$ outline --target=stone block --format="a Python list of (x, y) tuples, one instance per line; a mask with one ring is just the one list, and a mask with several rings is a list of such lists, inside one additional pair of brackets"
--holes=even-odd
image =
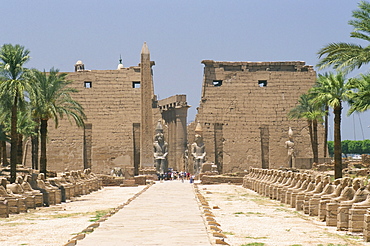
[(211, 176), (207, 175), (203, 175), (201, 178), (202, 184), (210, 184), (227, 183), (240, 184), (240, 186), (243, 182), (243, 177), (228, 176), (218, 175), (213, 175)]
[(135, 184), (140, 185), (146, 185), (146, 176), (144, 175), (139, 175), (141, 176), (136, 176), (134, 177), (135, 183)]
[(139, 185), (137, 183), (136, 185), (135, 179), (124, 179), (122, 184), (119, 186), (124, 187), (134, 187)]

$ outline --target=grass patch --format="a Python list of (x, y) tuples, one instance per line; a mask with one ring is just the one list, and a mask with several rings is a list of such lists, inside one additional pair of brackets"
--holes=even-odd
[(88, 221), (93, 222), (94, 222), (98, 221), (101, 217), (105, 215), (110, 211), (113, 209), (107, 209), (105, 210), (99, 210), (95, 211), (95, 215)]
[(223, 234), (228, 235), (236, 235), (232, 232), (223, 232)]
[[(341, 239), (345, 241), (348, 244), (334, 244), (330, 243), (325, 246), (346, 246), (350, 245), (352, 246), (359, 245), (363, 245), (363, 244), (356, 241), (356, 240), (361, 239), (363, 238), (361, 237), (349, 235), (342, 235), (334, 233), (332, 233), (325, 231), (324, 234), (325, 234), (332, 237), (336, 237)], [(324, 246), (323, 244), (322, 246)]]
[(257, 215), (259, 217), (265, 216), (265, 214), (264, 213), (256, 212), (248, 212), (244, 214), (249, 215)]
[[(309, 220), (311, 219), (307, 216), (306, 216), (299, 211), (294, 211), (284, 208), (277, 208), (273, 211), (278, 212), (285, 212), (296, 216), (304, 220)], [(289, 216), (285, 216), (285, 218), (289, 218)]]
[(257, 239), (255, 240), (262, 239), (267, 239), (269, 238), (265, 236), (261, 237), (253, 237), (249, 236), (244, 238), (253, 239)]
[(233, 214), (244, 214), (244, 212), (236, 212)]
[(24, 225), (28, 223), (19, 223), (15, 222), (13, 223), (9, 223), (3, 224), (0, 226), (14, 227), (21, 225)]
[(49, 215), (47, 216), (53, 219), (58, 219), (65, 218), (76, 217), (80, 215), (87, 214), (85, 213), (60, 213), (62, 214)]
[(273, 203), (269, 200), (271, 199), (263, 198), (253, 198), (249, 200), (252, 201), (256, 203), (258, 205), (273, 205)]

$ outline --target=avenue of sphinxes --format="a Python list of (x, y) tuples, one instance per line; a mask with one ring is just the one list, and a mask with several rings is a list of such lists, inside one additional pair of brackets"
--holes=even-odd
[[(168, 167), (178, 171), (192, 171), (193, 165), (190, 157), (186, 160), (185, 153), (194, 141), (196, 122), (200, 123), (203, 130), (202, 136), (206, 150), (205, 161), (216, 164), (219, 173), (243, 171), (251, 167), (273, 168), (288, 167), (287, 150), (284, 143), (288, 140), (289, 126), (294, 132), (295, 168), (310, 168), (312, 163), (312, 152), (305, 120), (289, 120), (287, 114), (296, 105), (300, 95), (307, 92), (315, 83), (316, 73), (311, 66), (301, 61), (279, 62), (227, 62), (208, 60), (200, 61), (204, 66), (204, 72), (201, 96), (197, 110), (196, 120), (187, 126), (187, 113), (189, 106), (185, 95), (175, 95), (158, 101), (154, 89), (152, 71), (155, 67), (155, 62), (150, 60), (150, 50), (145, 42), (142, 48), (140, 64), (127, 67), (120, 62), (117, 68), (110, 70), (88, 70), (88, 65), (79, 60), (75, 65), (75, 71), (68, 73), (68, 79), (72, 81), (71, 86), (80, 91), (73, 96), (84, 108), (87, 117), (85, 127), (79, 128), (65, 120), (59, 123), (59, 129), (49, 128), (47, 156), (49, 170), (61, 171), (91, 168), (93, 172), (109, 174), (114, 167), (119, 167), (133, 175), (137, 175), (154, 169), (153, 146), (156, 125), (159, 119), (162, 123), (164, 135), (168, 145)], [(319, 157), (323, 162), (323, 127), (319, 125)]]

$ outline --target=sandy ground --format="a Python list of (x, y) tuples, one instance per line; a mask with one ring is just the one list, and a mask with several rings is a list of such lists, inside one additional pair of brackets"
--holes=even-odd
[[(311, 217), (295, 210), (279, 202), (265, 198), (252, 191), (246, 189), (240, 186), (224, 184), (218, 185), (200, 185), (199, 189), (211, 206), (216, 205), (220, 208), (212, 210), (216, 220), (227, 237), (225, 241), (231, 245), (242, 246), (252, 245), (256, 246), (269, 245), (277, 246), (284, 245), (296, 246), (301, 245), (333, 246), (356, 245), (370, 245), (370, 243), (364, 243), (362, 237), (358, 235), (349, 235), (345, 232), (337, 232), (335, 227), (327, 227), (324, 222), (318, 221), (316, 217)], [(63, 245), (75, 235), (87, 227), (100, 211), (105, 213), (125, 202), (135, 194), (141, 191), (145, 186), (137, 187), (109, 187), (78, 198), (73, 201), (50, 207), (31, 210), (27, 213), (15, 215), (10, 215), (10, 218), (0, 219), (0, 245), (43, 245), (48, 246)], [(170, 182), (181, 182), (179, 181), (166, 181)]]
[(117, 207), (125, 202), (135, 194), (141, 191), (145, 186), (137, 187), (106, 187), (98, 191), (93, 192), (90, 194), (75, 198), (71, 201), (57, 205), (29, 210), (29, 213), (11, 214), (9, 218), (0, 218), (0, 245), (8, 246), (23, 245), (36, 245), (40, 246), (63, 245), (68, 242), (68, 240), (91, 224), (98, 213), (106, 213), (110, 210)]
[(268, 245), (278, 246), (283, 245), (322, 245), (326, 246), (359, 245), (370, 245), (370, 243), (364, 243), (361, 235), (349, 235), (345, 232), (340, 232), (336, 231), (336, 227), (326, 227), (325, 222), (321, 222), (315, 217), (310, 217), (302, 212), (298, 212), (284, 204), (261, 196), (253, 191), (246, 189), (240, 186), (223, 184), (219, 185), (198, 185), (199, 189), (202, 194), (207, 200), (211, 206), (217, 206), (220, 208), (212, 210), (217, 222), (221, 225), (221, 228), (227, 237), (225, 241), (232, 245), (253, 245), (257, 246)]

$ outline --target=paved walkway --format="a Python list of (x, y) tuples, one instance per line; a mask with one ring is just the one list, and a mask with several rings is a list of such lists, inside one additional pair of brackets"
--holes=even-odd
[(77, 246), (106, 245), (112, 246), (119, 245), (128, 245), (132, 246), (139, 245), (190, 245), (194, 246), (199, 245), (204, 246), (211, 245), (192, 186), (187, 180), (183, 183), (180, 181), (167, 181), (162, 183), (157, 182), (133, 201), (104, 222), (90, 234), (89, 234), (82, 240), (77, 242)]

